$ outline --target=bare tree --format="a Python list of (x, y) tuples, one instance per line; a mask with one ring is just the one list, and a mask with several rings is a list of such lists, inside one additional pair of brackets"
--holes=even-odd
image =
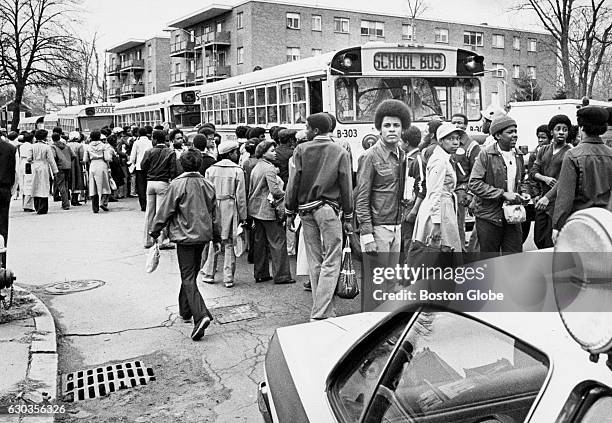
[(412, 35), (412, 40), (416, 40), (416, 29), (415, 22), (416, 18), (420, 16), (427, 10), (428, 6), (426, 3), (426, 0), (407, 0), (407, 3), (410, 21), (411, 21)]
[(93, 37), (91, 41), (80, 39), (75, 39), (74, 49), (69, 58), (67, 58), (63, 77), (56, 86), (66, 106), (72, 105), (74, 101), (79, 104), (86, 104), (98, 102), (102, 100), (102, 82), (100, 76), (100, 61), (96, 45), (97, 41), (97, 32)]
[(521, 102), (522, 101), (537, 101), (541, 98), (542, 94), (542, 89), (539, 85), (536, 80), (529, 75), (523, 72), (521, 72), (518, 78), (514, 80), (515, 90), (512, 95), (513, 101)]
[(68, 32), (70, 14), (75, 10), (79, 0), (0, 0), (0, 85), (12, 87), (15, 95), (14, 100), (15, 107), (11, 128), (16, 131), (19, 121), (19, 114), (25, 89), (30, 86), (48, 87), (56, 84), (58, 79), (62, 79), (65, 63), (64, 58), (73, 51), (74, 39)]
[(593, 85), (600, 68), (606, 52), (612, 41), (611, 36), (612, 26), (611, 11), (608, 0), (519, 0), (519, 4), (513, 9), (518, 10), (531, 10), (535, 12), (544, 28), (551, 34), (555, 41), (554, 50), (561, 68), (563, 89), (571, 99), (592, 94)]

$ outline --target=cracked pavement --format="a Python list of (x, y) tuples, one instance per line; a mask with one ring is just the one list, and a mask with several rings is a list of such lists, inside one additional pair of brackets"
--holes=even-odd
[[(144, 230), (144, 213), (140, 212), (136, 199), (124, 199), (111, 204), (111, 212), (94, 215), (88, 205), (63, 212), (57, 203), (50, 202), (50, 214), (41, 216), (23, 213), (15, 200), (12, 204), (8, 263), (18, 278), (17, 282), (37, 294), (52, 312), (57, 328), (60, 373), (65, 373), (130, 360), (141, 360), (145, 366), (154, 368), (156, 379), (147, 385), (113, 393), (103, 398), (66, 404), (68, 414), (56, 416), (57, 421), (134, 422), (162, 421), (167, 422), (245, 422), (261, 421), (257, 405), (257, 385), (263, 376), (263, 363), (269, 340), (277, 327), (308, 322), (312, 293), (303, 291), (301, 282), (291, 285), (255, 284), (252, 275), (252, 265), (248, 265), (244, 256), (237, 260), (236, 283), (234, 288), (226, 289), (220, 281), (222, 276), (217, 272), (217, 284), (198, 284), (203, 296), (214, 317), (215, 308), (250, 303), (258, 312), (257, 318), (223, 324), (214, 319), (202, 341), (194, 342), (189, 338), (194, 325), (181, 321), (176, 304), (180, 283), (176, 251), (162, 250), (159, 268), (151, 274), (144, 273), (145, 249), (141, 247)], [(106, 284), (93, 290), (54, 296), (44, 292), (44, 285), (78, 279), (100, 279)], [(338, 300), (339, 315), (358, 311), (359, 300)]]

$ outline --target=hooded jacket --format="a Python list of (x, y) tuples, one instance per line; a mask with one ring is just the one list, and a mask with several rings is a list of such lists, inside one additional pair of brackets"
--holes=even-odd
[(70, 148), (67, 144), (61, 141), (56, 141), (52, 146), (56, 163), (59, 170), (71, 170), (71, 161), (74, 154)]

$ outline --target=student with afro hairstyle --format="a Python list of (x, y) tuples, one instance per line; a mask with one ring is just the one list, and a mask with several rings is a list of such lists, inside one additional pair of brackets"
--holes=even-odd
[[(357, 179), (355, 206), (356, 217), (360, 228), (360, 238), (362, 251), (367, 254), (384, 253), (376, 260), (365, 260), (363, 265), (367, 268), (367, 261), (376, 261), (375, 267), (394, 267), (398, 263), (401, 246), (402, 200), (404, 187), (405, 163), (405, 152), (399, 147), (402, 131), (410, 126), (411, 120), (409, 108), (400, 100), (385, 100), (375, 109), (374, 124), (380, 135), (380, 139), (374, 146), (367, 150), (359, 164)], [(371, 301), (373, 285), (363, 283), (362, 309), (367, 307), (366, 301)]]

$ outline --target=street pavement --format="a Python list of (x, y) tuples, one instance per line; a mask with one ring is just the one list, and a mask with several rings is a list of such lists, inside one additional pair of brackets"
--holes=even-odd
[[(50, 403), (64, 406), (65, 412), (54, 415), (56, 421), (129, 422), (249, 422), (260, 421), (256, 400), (257, 383), (263, 378), (263, 362), (269, 339), (277, 327), (308, 322), (312, 300), (310, 292), (303, 291), (301, 281), (291, 285), (275, 285), (270, 282), (255, 284), (251, 267), (243, 256), (237, 260), (236, 283), (234, 288), (224, 288), (218, 271), (215, 285), (200, 283), (199, 287), (215, 318), (201, 342), (194, 342), (189, 338), (193, 326), (179, 318), (176, 302), (180, 285), (180, 278), (175, 250), (162, 251), (158, 269), (150, 274), (144, 272), (146, 251), (143, 247), (144, 213), (140, 212), (137, 200), (132, 198), (109, 204), (112, 211), (93, 214), (89, 204), (64, 211), (59, 204), (51, 202), (48, 216), (22, 212), (19, 201), (12, 201), (7, 265), (18, 276), (17, 284), (28, 291), (18, 291), (23, 301), (37, 307), (32, 313), (7, 325), (0, 325), (0, 344), (3, 356), (13, 363), (0, 376), (0, 401), (8, 391), (14, 397), (20, 393), (30, 395), (29, 401), (38, 402), (42, 391), (54, 391), (40, 383), (29, 387), (27, 381), (45, 379), (36, 373), (57, 374), (57, 398)], [(69, 373), (137, 360), (153, 370), (155, 378), (144, 385), (77, 402), (65, 402), (61, 376)], [(53, 324), (34, 321), (36, 315), (49, 315), (46, 306), (53, 317), (57, 333), (57, 364), (46, 355), (40, 371), (29, 372), (38, 341), (47, 343), (42, 352), (54, 354), (48, 338), (53, 336)], [(95, 289), (52, 296), (46, 289), (53, 285), (59, 291), (76, 285), (73, 281), (94, 281)], [(337, 300), (340, 315), (358, 312), (359, 298), (352, 300)], [(531, 235), (524, 249), (534, 249)], [(0, 422), (17, 420), (0, 415)], [(19, 313), (27, 304), (21, 304), (13, 312)], [(46, 334), (46, 341), (39, 338)]]
[[(123, 199), (110, 205), (111, 211), (93, 214), (89, 204), (66, 211), (51, 200), (49, 215), (38, 215), (23, 212), (18, 201), (12, 201), (7, 265), (18, 277), (17, 284), (31, 292), (47, 306), (56, 322), (59, 363), (57, 403), (65, 406), (66, 413), (56, 414), (56, 421), (203, 422), (247, 422), (260, 421), (256, 400), (257, 384), (263, 378), (263, 361), (270, 337), (277, 327), (307, 322), (312, 301), (310, 292), (304, 291), (300, 282), (290, 285), (275, 285), (270, 282), (255, 284), (251, 267), (243, 256), (237, 261), (236, 284), (233, 288), (224, 288), (219, 271), (215, 285), (200, 283), (199, 287), (215, 318), (202, 341), (194, 342), (189, 337), (194, 325), (181, 321), (176, 302), (181, 281), (174, 249), (162, 251), (158, 269), (150, 274), (144, 272), (146, 251), (143, 247), (144, 213), (140, 212), (136, 199)], [(145, 385), (115, 392), (105, 397), (64, 403), (61, 377), (70, 373), (135, 360), (152, 369), (156, 378)], [(103, 281), (102, 285), (91, 290), (53, 295), (44, 289), (62, 281), (67, 286), (82, 280)], [(339, 314), (358, 312), (359, 300), (339, 300)], [(26, 356), (27, 343), (13, 354)], [(26, 321), (24, 331), (32, 329)], [(242, 317), (250, 317), (245, 320), (231, 321)]]

